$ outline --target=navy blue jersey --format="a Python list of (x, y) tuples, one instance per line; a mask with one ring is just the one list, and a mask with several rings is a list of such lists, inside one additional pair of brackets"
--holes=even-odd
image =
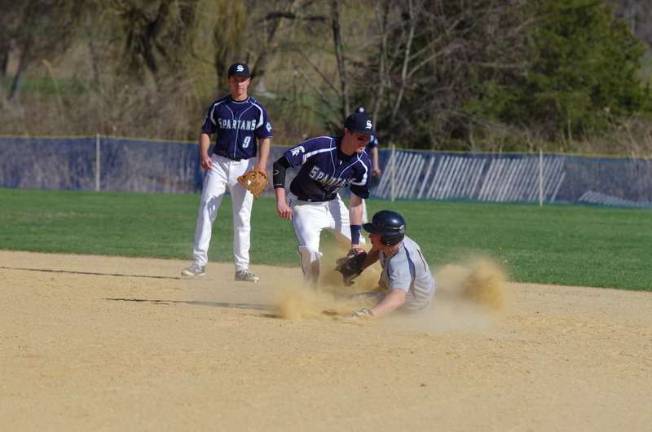
[(373, 149), (378, 147), (379, 146), (379, 142), (377, 136), (373, 133), (371, 136), (370, 134), (370, 138), (369, 142), (365, 148), (365, 152), (369, 155), (370, 159), (372, 156), (372, 151)]
[(229, 95), (215, 101), (209, 108), (201, 130), (208, 135), (216, 134), (216, 142), (212, 152), (234, 160), (253, 158), (257, 155), (257, 139), (272, 137), (272, 127), (267, 113), (263, 106), (251, 97), (243, 101), (235, 101)]
[(377, 136), (374, 134), (373, 134), (369, 136), (371, 137), (370, 138), (369, 142), (366, 147), (365, 150), (369, 153), (370, 150), (379, 146), (379, 142)]
[(350, 186), (351, 192), (364, 199), (369, 197), (368, 180), (371, 169), (371, 162), (366, 152), (358, 153), (348, 156), (340, 151), (341, 137), (323, 136), (307, 140), (285, 152), (284, 156), (292, 167), (301, 167), (290, 186), (290, 191), (301, 200), (316, 201), (328, 201), (334, 199), (338, 191), (345, 186)]

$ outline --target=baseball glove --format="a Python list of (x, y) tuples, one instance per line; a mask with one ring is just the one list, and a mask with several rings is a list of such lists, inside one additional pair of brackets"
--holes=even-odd
[(363, 269), (363, 264), (367, 255), (367, 252), (361, 251), (352, 251), (345, 257), (337, 259), (335, 270), (342, 274), (344, 284), (348, 286), (352, 285), (355, 278), (360, 275)]
[(257, 198), (263, 193), (267, 185), (268, 181), (267, 175), (263, 172), (255, 170), (251, 170), (238, 177), (238, 181), (240, 185), (249, 191)]

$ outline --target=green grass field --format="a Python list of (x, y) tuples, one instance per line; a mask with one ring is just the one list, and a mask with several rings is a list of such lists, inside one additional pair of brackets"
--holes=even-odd
[[(513, 281), (604, 287), (652, 291), (652, 272), (650, 265), (652, 254), (652, 211), (570, 206), (544, 206), (412, 201), (390, 202), (369, 200), (369, 213), (388, 207), (406, 216), (409, 235), (421, 245), (427, 257), (434, 267), (480, 255), (488, 255), (506, 264)], [(199, 195), (117, 193), (0, 189), (0, 249), (45, 252), (173, 258), (190, 258)], [(252, 263), (258, 264), (298, 265), (295, 239), (290, 223), (277, 218), (273, 199), (259, 199), (255, 205), (252, 220)], [(210, 260), (231, 261), (232, 246), (231, 201), (226, 197), (216, 221), (210, 255)]]

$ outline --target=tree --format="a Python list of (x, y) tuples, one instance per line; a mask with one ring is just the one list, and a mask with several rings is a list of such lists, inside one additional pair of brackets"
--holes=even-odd
[(525, 73), (513, 76), (504, 75), (483, 83), (474, 112), (508, 123), (537, 130), (548, 139), (582, 137), (605, 130), (615, 121), (645, 109), (648, 95), (637, 76), (644, 49), (641, 43), (633, 36), (624, 22), (614, 17), (612, 10), (600, 0), (531, 0), (532, 13), (537, 22), (531, 29), (527, 55), (530, 60)]
[(173, 71), (177, 73), (183, 71), (184, 61), (188, 49), (192, 44), (193, 32), (196, 16), (197, 1), (184, 1), (168, 0), (150, 1), (128, 0), (114, 0), (110, 3), (120, 20), (124, 38), (124, 65), (129, 73), (144, 80), (146, 70), (157, 80), (163, 63), (166, 67), (166, 71)]
[(13, 21), (15, 25), (9, 34), (19, 54), (17, 70), (12, 81), (8, 97), (11, 101), (15, 97), (19, 89), (20, 80), (27, 69), (36, 61), (50, 59), (61, 55), (68, 47), (78, 29), (80, 13), (84, 5), (83, 0), (28, 0), (16, 6), (15, 17)]
[[(475, 0), (457, 1), (431, 0), (411, 0), (406, 2), (380, 2), (376, 4), (377, 30), (376, 49), (371, 52), (366, 62), (356, 70), (356, 98), (369, 101), (377, 116), (381, 138), (395, 140), (411, 147), (428, 148), (439, 148), (450, 145), (451, 140), (465, 140), (476, 121), (464, 108), (467, 102), (475, 96), (478, 83), (509, 71), (523, 69), (522, 53), (528, 21), (523, 15), (524, 1)], [(375, 80), (369, 80), (369, 73), (379, 77)]]
[(0, 0), (0, 77), (5, 77), (8, 72), (8, 66), (12, 43), (18, 28), (17, 17), (19, 10), (12, 0)]

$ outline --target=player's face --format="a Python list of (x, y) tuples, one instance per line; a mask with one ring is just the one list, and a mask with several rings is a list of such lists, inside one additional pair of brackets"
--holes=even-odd
[(372, 247), (378, 250), (382, 250), (384, 249), (384, 245), (382, 243), (381, 239), (381, 235), (377, 233), (369, 233), (369, 238), (372, 244)]
[(362, 153), (370, 140), (370, 135), (368, 134), (347, 131), (347, 134), (354, 150), (358, 153)]
[(248, 88), (251, 81), (250, 78), (244, 77), (235, 76), (231, 76), (228, 80), (231, 97), (236, 100), (245, 100), (248, 96)]

